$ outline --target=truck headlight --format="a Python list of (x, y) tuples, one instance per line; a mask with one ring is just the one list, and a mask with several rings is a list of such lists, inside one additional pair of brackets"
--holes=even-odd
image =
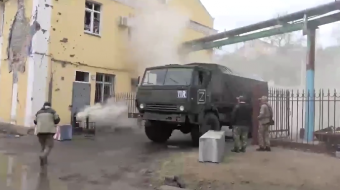
[(144, 109), (144, 104), (141, 104), (139, 105), (140, 109)]
[(184, 106), (181, 106), (179, 107), (180, 111), (184, 111)]

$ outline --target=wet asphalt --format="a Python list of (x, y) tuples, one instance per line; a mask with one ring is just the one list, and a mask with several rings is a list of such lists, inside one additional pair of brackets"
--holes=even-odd
[(161, 160), (177, 152), (191, 151), (198, 149), (192, 147), (190, 134), (183, 134), (178, 131), (174, 131), (169, 141), (165, 144), (161, 145), (150, 142), (144, 134), (144, 129), (137, 128), (132, 130), (112, 131), (106, 131), (99, 133), (94, 137), (75, 136), (72, 141), (55, 142), (55, 146), (50, 156), (47, 175), (41, 175), (38, 159), (38, 153), (40, 148), (36, 136), (25, 136), (17, 138), (14, 136), (8, 136), (0, 133), (0, 189), (2, 190), (7, 188), (15, 190), (72, 190), (76, 189), (87, 190), (133, 190), (137, 189), (141, 190), (154, 189), (151, 180)]
[(75, 136), (73, 140), (61, 142), (55, 140), (55, 146), (49, 159), (48, 171), (47, 175), (41, 175), (38, 160), (39, 145), (36, 136), (25, 136), (17, 138), (13, 136), (0, 135), (0, 174), (0, 189), (27, 190), (68, 190), (72, 189), (93, 190), (115, 190), (154, 189), (151, 180), (154, 171), (159, 164), (160, 159), (165, 158), (175, 152), (181, 152), (190, 151), (194, 149), (191, 145), (190, 135), (185, 135), (175, 131), (167, 144), (159, 145), (150, 142), (146, 137), (142, 129), (136, 129), (111, 132), (106, 132), (98, 134), (94, 137)]

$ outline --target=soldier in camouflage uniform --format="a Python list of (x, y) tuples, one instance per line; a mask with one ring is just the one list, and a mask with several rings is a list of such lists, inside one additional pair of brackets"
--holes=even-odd
[(234, 108), (232, 114), (232, 118), (231, 123), (233, 127), (234, 147), (235, 148), (231, 151), (234, 152), (245, 152), (246, 150), (248, 138), (248, 133), (250, 128), (252, 124), (252, 108), (249, 104), (245, 102), (245, 98), (243, 96), (239, 96), (241, 97), (238, 97), (238, 103)]
[(260, 99), (261, 103), (260, 113), (258, 117), (259, 123), (259, 131), (258, 135), (259, 145), (260, 147), (256, 150), (259, 151), (271, 151), (270, 145), (269, 132), (270, 125), (272, 125), (273, 119), (273, 113), (272, 108), (270, 104), (268, 104), (268, 99), (266, 96), (262, 96)]
[(41, 146), (40, 163), (43, 174), (45, 171), (46, 173), (47, 159), (52, 149), (54, 144), (54, 140), (53, 137), (56, 132), (56, 126), (60, 121), (60, 119), (57, 113), (51, 108), (51, 104), (49, 102), (45, 102), (43, 106), (37, 113), (34, 122), (36, 126), (35, 131), (35, 135), (37, 135), (39, 142)]

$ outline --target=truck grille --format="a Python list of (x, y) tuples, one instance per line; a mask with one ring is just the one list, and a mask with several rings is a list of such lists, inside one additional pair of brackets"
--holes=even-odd
[(178, 110), (177, 105), (167, 104), (146, 104), (145, 109), (145, 110), (158, 111), (176, 111)]

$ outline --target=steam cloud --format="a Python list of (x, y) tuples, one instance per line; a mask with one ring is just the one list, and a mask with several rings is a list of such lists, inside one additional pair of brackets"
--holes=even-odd
[(181, 57), (179, 53), (179, 47), (184, 35), (187, 25), (189, 21), (189, 17), (170, 7), (153, 0), (147, 0), (138, 6), (137, 6), (135, 19), (134, 19), (129, 46), (131, 54), (132, 72), (140, 74), (143, 73), (146, 67), (170, 64), (181, 64)]
[[(146, 67), (170, 64), (181, 64), (181, 57), (178, 50), (184, 34), (189, 18), (178, 11), (153, 0), (147, 0), (136, 7), (136, 16), (134, 20), (128, 47), (130, 62), (129, 67), (132, 75), (141, 74)], [(85, 121), (86, 117), (89, 117), (91, 122), (95, 122), (97, 127), (108, 127), (113, 128), (118, 126), (121, 127), (129, 127), (136, 126), (136, 121), (127, 118), (128, 106), (123, 102), (116, 102), (114, 98), (110, 98), (105, 104), (98, 104), (87, 107), (82, 111), (77, 114), (77, 120)]]
[(121, 127), (131, 127), (136, 126), (136, 121), (127, 118), (128, 111), (128, 107), (127, 107), (125, 102), (116, 102), (114, 98), (110, 98), (105, 104), (96, 103), (95, 105), (86, 107), (85, 109), (77, 114), (77, 120), (84, 121), (85, 121), (88, 116), (90, 120), (90, 121), (95, 123), (97, 127), (108, 127), (113, 129), (118, 126)]

